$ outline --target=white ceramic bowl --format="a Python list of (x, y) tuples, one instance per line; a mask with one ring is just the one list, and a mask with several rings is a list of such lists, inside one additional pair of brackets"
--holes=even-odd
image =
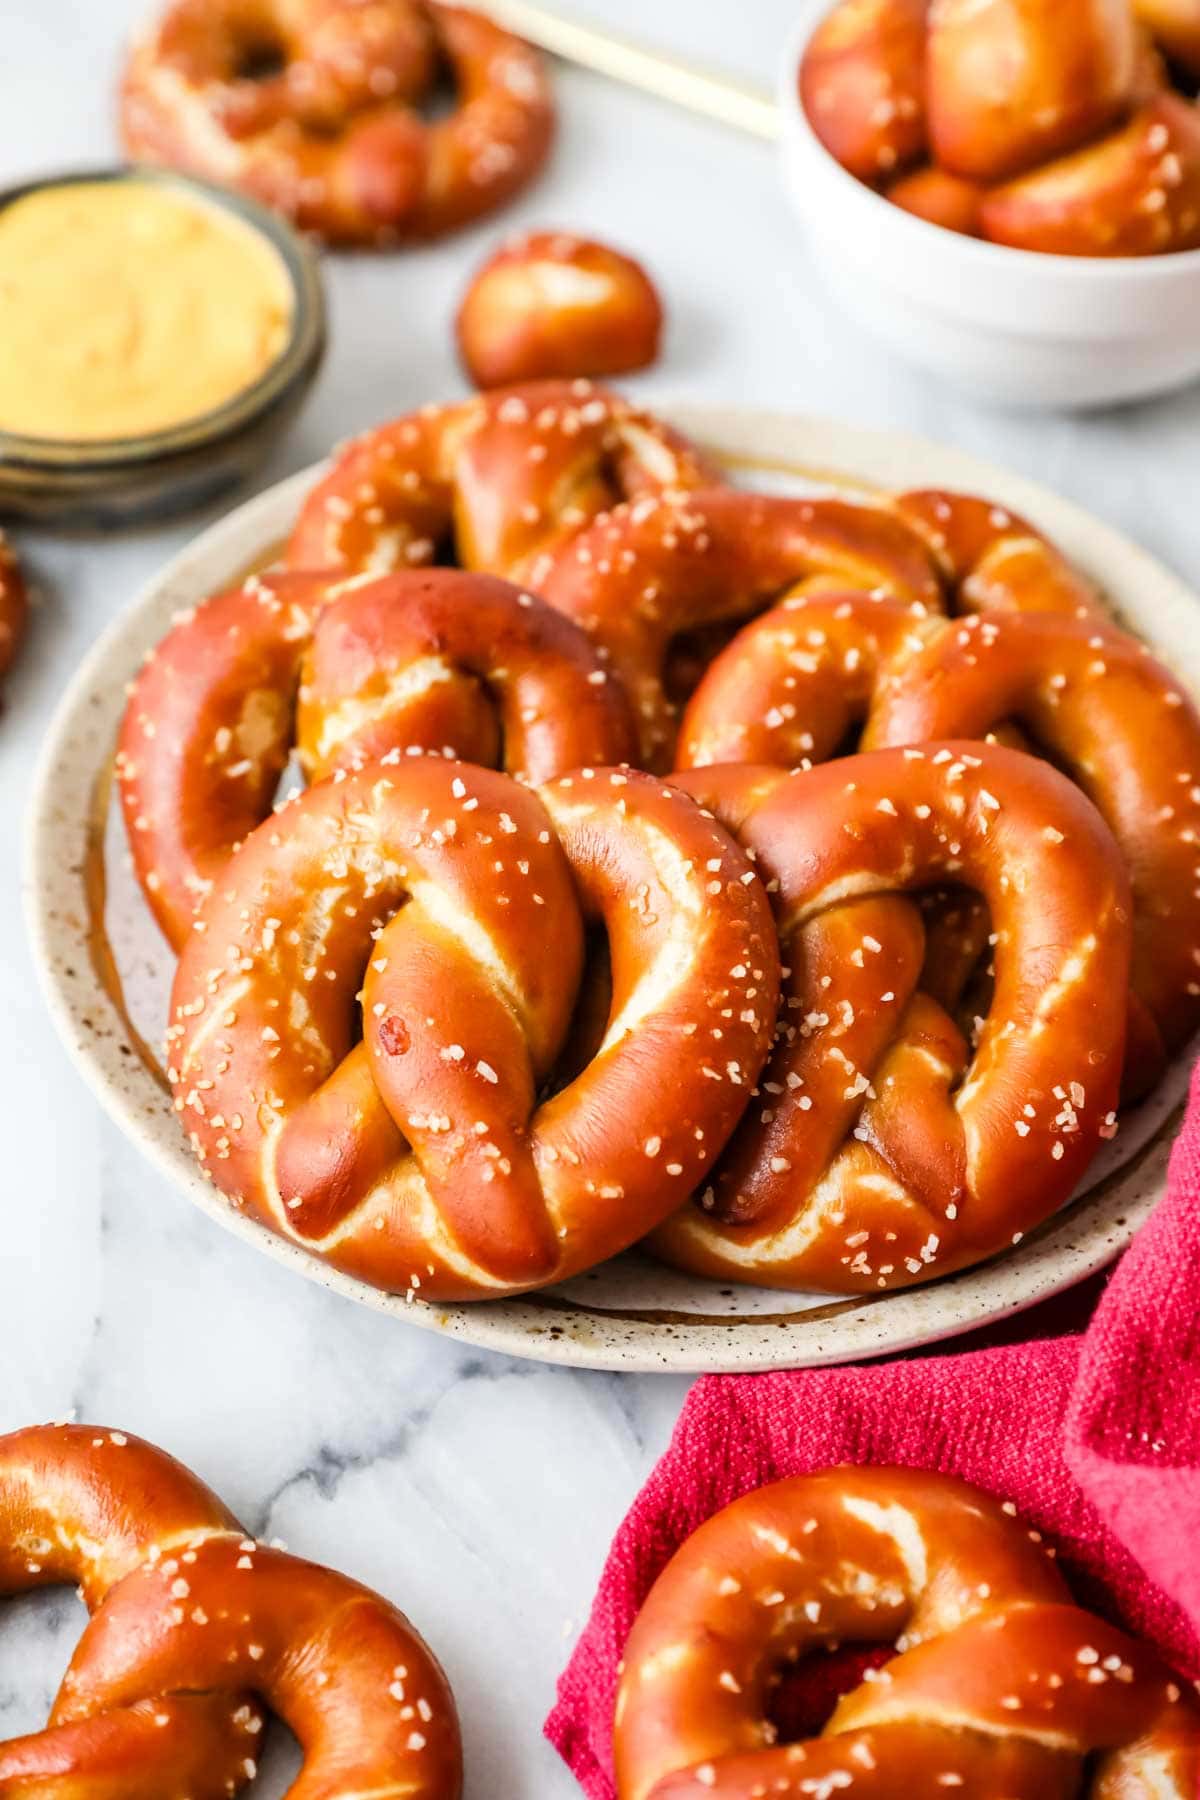
[[(184, 1139), (152, 1047), (161, 1039), (173, 962), (135, 886), (109, 776), (127, 680), (179, 610), (231, 582), (280, 543), (317, 471), (308, 470), (254, 498), (200, 536), (158, 574), (99, 640), (67, 689), (47, 739), (32, 799), (25, 880), (32, 943), (52, 1013), (79, 1067), (118, 1124), (165, 1178), (238, 1238), (312, 1281), (409, 1323), (500, 1352), (581, 1367), (651, 1371), (745, 1370), (816, 1365), (893, 1353), (1008, 1316), (1084, 1278), (1117, 1256), (1159, 1196), (1188, 1078), (1186, 1056), (1096, 1160), (1075, 1200), (1006, 1255), (919, 1288), (844, 1298), (731, 1286), (674, 1272), (633, 1251), (557, 1288), (514, 1299), (464, 1305), (429, 1304), (373, 1289), (336, 1271), (232, 1208), (204, 1181)], [(671, 421), (722, 457), (749, 485), (784, 491), (938, 484), (987, 495), (1033, 520), (1104, 584), (1122, 616), (1200, 694), (1200, 599), (1152, 558), (1089, 514), (1039, 487), (957, 450), (902, 435), (754, 411), (670, 408)]]
[(1082, 408), (1129, 400), (1178, 388), (1200, 376), (1200, 249), (1152, 257), (1108, 259), (1044, 255), (987, 243), (930, 224), (893, 205), (843, 169), (818, 140), (800, 102), (796, 76), (805, 43), (833, 0), (806, 0), (783, 67), (779, 95), (784, 182), (805, 225), (811, 250), (842, 307), (902, 356), (923, 366), (979, 399), (1016, 407)]

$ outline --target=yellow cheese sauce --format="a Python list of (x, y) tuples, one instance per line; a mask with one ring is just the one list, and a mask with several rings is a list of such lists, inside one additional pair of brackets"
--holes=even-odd
[(235, 216), (177, 189), (133, 177), (114, 181), (65, 184), (37, 190), (0, 209), (0, 430), (41, 438), (91, 441), (128, 438), (176, 426), (212, 410), (252, 385), (278, 359), (288, 340), (295, 300), (287, 269), (271, 243)]

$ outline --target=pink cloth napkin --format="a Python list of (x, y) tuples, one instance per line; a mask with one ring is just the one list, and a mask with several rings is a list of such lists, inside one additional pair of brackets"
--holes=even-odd
[(674, 1550), (705, 1518), (742, 1493), (775, 1479), (839, 1463), (897, 1463), (954, 1473), (1016, 1503), (1024, 1519), (1058, 1545), (1062, 1566), (1078, 1601), (1155, 1643), (1181, 1674), (1200, 1678), (1200, 1145), (1200, 1069), (1170, 1165), (1167, 1194), (1122, 1260), (1083, 1333), (843, 1369), (703, 1379), (691, 1390), (666, 1453), (632, 1506), (612, 1546), (588, 1624), (564, 1673), (546, 1731), (592, 1800), (614, 1800), (610, 1738), (617, 1663), (639, 1605)]

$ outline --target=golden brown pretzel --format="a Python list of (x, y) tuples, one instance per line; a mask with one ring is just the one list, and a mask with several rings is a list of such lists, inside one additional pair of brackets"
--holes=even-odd
[(1132, 256), (1200, 248), (1200, 107), (1170, 92), (1162, 92), (1140, 107), (1120, 130), (988, 192), (981, 201), (980, 218), (985, 236), (1018, 248), (1064, 255)]
[(2, 531), (0, 531), (0, 675), (6, 673), (14, 658), (24, 633), (28, 614), (28, 590), (15, 552)]
[(438, 1663), (405, 1617), (382, 1598), (346, 1577), (253, 1541), (210, 1491), (167, 1454), (123, 1433), (85, 1426), (32, 1427), (0, 1438), (0, 1593), (17, 1593), (66, 1581), (79, 1582), (91, 1616), (63, 1680), (46, 1730), (0, 1743), (0, 1794), (58, 1800), (162, 1800), (167, 1793), (195, 1800), (226, 1800), (254, 1779), (264, 1722), (260, 1699), (292, 1726), (305, 1751), (304, 1771), (288, 1793), (296, 1800), (332, 1800), (334, 1795), (404, 1793), (416, 1800), (459, 1800), (462, 1752), (453, 1697)]
[(643, 368), (656, 360), (663, 318), (662, 304), (652, 281), (637, 261), (605, 244), (563, 232), (532, 232), (504, 243), (472, 277), (456, 317), (456, 334), (462, 363), (476, 387), (490, 388), (550, 377), (610, 376)]
[(926, 99), (930, 143), (935, 160), (953, 174), (987, 182), (1008, 178), (1088, 140), (1117, 120), (1133, 96), (1138, 65), (1138, 40), (1130, 0), (931, 0), (926, 48)]
[(882, 590), (931, 606), (940, 602), (938, 578), (922, 537), (889, 509), (836, 498), (808, 499), (751, 494), (723, 486), (681, 496), (646, 497), (605, 513), (533, 574), (540, 593), (585, 629), (630, 695), (640, 727), (640, 759), (647, 767), (669, 765), (677, 720), (670, 665), (673, 650), (684, 635), (735, 622), (769, 605), (780, 593), (802, 582)]
[[(929, 1800), (948, 1792), (972, 1800), (1149, 1800), (1192, 1800), (1200, 1780), (1200, 1712), (1151, 1649), (1076, 1606), (1040, 1536), (1019, 1525), (1013, 1508), (954, 1478), (909, 1469), (842, 1467), (773, 1483), (736, 1500), (702, 1524), (668, 1562), (641, 1609), (626, 1643), (616, 1709), (614, 1745), (618, 1800), (832, 1800), (843, 1791), (858, 1800)], [(770, 1716), (773, 1690), (788, 1664), (839, 1641), (896, 1645), (896, 1656), (840, 1701), (821, 1736), (782, 1745)]]
[(382, 572), (438, 560), (527, 582), (540, 558), (619, 500), (676, 488), (692, 488), (717, 478), (706, 459), (678, 433), (605, 388), (582, 380), (533, 383), (505, 392), (489, 393), (455, 406), (427, 409), (370, 431), (346, 446), (306, 500), (286, 551), (291, 568)]
[[(121, 116), (125, 148), (138, 160), (168, 164), (243, 189), (335, 243), (388, 245), (448, 232), (498, 207), (534, 176), (545, 158), (553, 132), (553, 103), (537, 53), (478, 13), (430, 0), (171, 0), (159, 21), (134, 47), (123, 80)], [(457, 104), (446, 116), (426, 122), (419, 109), (443, 65), (453, 74)]]
[(1108, 616), (1096, 587), (1062, 552), (1019, 513), (981, 497), (932, 487), (899, 494), (894, 504), (899, 517), (922, 536), (939, 567), (947, 590), (947, 608), (949, 612), (996, 611), (1048, 611), (1102, 619)]
[(838, 162), (865, 182), (881, 180), (919, 160), (926, 146), (925, 89), (925, 49), (928, 0), (842, 0), (819, 24), (806, 45), (799, 72), (799, 93), (806, 113), (818, 137)]
[[(686, 797), (639, 773), (582, 770), (532, 792), (493, 772), (423, 756), (319, 784), (251, 835), (204, 906), (180, 962), (173, 995), (170, 1072), (179, 1112), (205, 1169), (224, 1192), (269, 1226), (365, 1281), (424, 1298), (471, 1298), (529, 1289), (574, 1274), (627, 1246), (679, 1204), (707, 1172), (740, 1115), (769, 1047), (778, 988), (777, 947), (763, 888), (735, 844)], [(584, 965), (584, 927), (602, 923), (612, 956), (612, 1008), (602, 1043), (567, 1087), (540, 1098), (564, 1050)], [(361, 989), (362, 1040), (355, 1040)]]
[(836, 595), (795, 595), (746, 627), (708, 669), (685, 714), (677, 750), (679, 767), (757, 761), (784, 767), (823, 761), (845, 750), (1012, 733), (1014, 724), (1087, 791), (1110, 826), (1130, 870), (1134, 895), (1133, 1011), (1123, 1098), (1145, 1094), (1160, 1078), (1167, 1058), (1200, 1026), (1200, 716), (1170, 675), (1137, 640), (1098, 620), (1043, 613), (991, 613), (952, 621), (887, 599)]
[(1158, 1080), (1167, 1059), (1200, 1026), (1200, 715), (1169, 673), (1142, 645), (1114, 628), (1045, 614), (969, 618), (934, 630), (916, 653), (892, 665), (881, 683), (863, 736), (864, 747), (907, 744), (943, 737), (981, 737), (1014, 720), (1088, 793), (1110, 826), (1130, 871), (1134, 901), (1133, 994), (1141, 1016), (1135, 1020), (1125, 1096), (1146, 1092)]
[(426, 751), (498, 764), (536, 783), (586, 763), (622, 761), (635, 743), (627, 703), (582, 632), (536, 598), (496, 578), (441, 569), (411, 571), (364, 582), (284, 572), (257, 577), (186, 612), (147, 660), (134, 683), (122, 726), (115, 766), (136, 875), (165, 934), (177, 949), (189, 936), (196, 907), (243, 838), (268, 815), (293, 748), (309, 781), (385, 754)]
[[(777, 1043), (755, 1099), (705, 1190), (653, 1236), (653, 1248), (684, 1268), (726, 1279), (850, 1292), (902, 1287), (970, 1264), (1015, 1242), (1066, 1199), (1114, 1123), (1123, 1049), (1131, 933), (1129, 884), (1118, 848), (1093, 805), (1062, 776), (1038, 759), (996, 745), (958, 743), (863, 754), (799, 773), (730, 764), (673, 777), (712, 810), (747, 846), (771, 886), (788, 975)], [(939, 1001), (920, 990), (926, 932), (909, 894), (949, 882), (979, 892), (988, 904), (995, 941), (994, 993), (971, 1048)]]

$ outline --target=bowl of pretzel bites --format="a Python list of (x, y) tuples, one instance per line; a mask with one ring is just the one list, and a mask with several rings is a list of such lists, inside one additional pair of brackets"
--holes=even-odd
[(844, 307), (892, 348), (983, 400), (1009, 406), (1094, 407), (1178, 388), (1200, 376), (1200, 10), (1165, 0), (1077, 0), (1069, 6), (1015, 0), (804, 0), (778, 89), (785, 179), (815, 257)]
[(554, 382), (487, 394), (385, 423), (238, 510), (177, 557), (100, 642), (63, 702), (37, 782), (27, 865), (30, 919), (52, 1011), (85, 1074), (128, 1134), (216, 1220), (317, 1282), (430, 1328), (527, 1356), (600, 1367), (742, 1369), (835, 1361), (922, 1343), (1013, 1312), (1101, 1267), (1126, 1243), (1159, 1194), (1200, 1012), (1200, 639), (1196, 596), (1105, 525), (1019, 478), (918, 440), (781, 416), (675, 407), (667, 421), (587, 382)]

